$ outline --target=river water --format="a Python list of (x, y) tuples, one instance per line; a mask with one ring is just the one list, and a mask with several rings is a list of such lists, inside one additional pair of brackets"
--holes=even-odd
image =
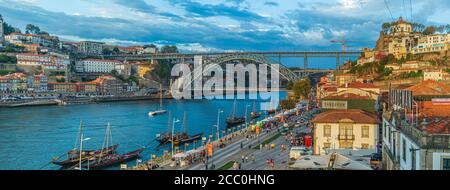
[[(58, 169), (56, 165), (48, 164), (53, 157), (60, 156), (74, 147), (78, 135), (80, 120), (83, 120), (84, 132), (84, 137), (91, 139), (84, 142), (83, 149), (101, 149), (107, 123), (110, 123), (112, 128), (112, 139), (114, 144), (120, 144), (118, 150), (121, 154), (145, 146), (149, 147), (143, 152), (142, 160), (148, 160), (151, 154), (161, 155), (164, 150), (170, 150), (170, 145), (157, 148), (158, 142), (154, 140), (157, 135), (168, 130), (168, 114), (150, 117), (146, 114), (150, 111), (158, 110), (159, 100), (149, 101), (112, 102), (108, 103), (77, 105), (32, 107), (10, 108), (0, 108), (0, 170), (27, 170), (48, 169)], [(233, 105), (233, 100), (163, 100), (165, 109), (170, 110), (172, 116), (182, 121), (176, 124), (175, 131), (182, 130), (183, 124), (183, 113), (188, 113), (186, 122), (189, 135), (203, 132), (205, 136), (211, 134), (212, 127), (217, 121), (217, 109), (224, 110), (220, 118), (220, 128), (225, 129), (225, 118), (230, 115)], [(254, 100), (248, 99), (242, 100), (237, 100), (237, 115), (244, 116), (246, 105), (253, 105)], [(279, 97), (283, 99), (287, 96), (285, 92), (279, 92)], [(131, 161), (128, 165), (135, 165), (135, 161)], [(249, 106), (248, 114), (253, 109)], [(257, 101), (256, 110), (260, 106)], [(116, 166), (109, 169), (118, 169)], [(189, 148), (195, 145), (191, 144)]]

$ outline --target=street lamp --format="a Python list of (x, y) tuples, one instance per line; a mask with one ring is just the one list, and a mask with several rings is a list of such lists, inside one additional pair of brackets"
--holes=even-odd
[(223, 111), (219, 109), (218, 108), (217, 120), (217, 124), (216, 125), (217, 129), (216, 134), (217, 132), (217, 140), (221, 139), (220, 138), (219, 124), (220, 118), (220, 113), (223, 113)]
[(249, 107), (251, 106), (247, 104), (246, 106), (245, 113), (245, 128), (247, 128), (247, 118), (248, 112), (247, 114), (248, 110), (248, 106)]
[(179, 122), (179, 120), (175, 118), (173, 118), (172, 127), (171, 143), (172, 152), (171, 153), (173, 159), (174, 153), (174, 131), (175, 123)]
[(83, 139), (83, 134), (81, 134), (80, 146), (79, 159), (79, 170), (82, 170), (81, 163), (82, 165), (82, 152), (83, 142), (86, 141), (90, 140), (90, 138), (87, 138)]

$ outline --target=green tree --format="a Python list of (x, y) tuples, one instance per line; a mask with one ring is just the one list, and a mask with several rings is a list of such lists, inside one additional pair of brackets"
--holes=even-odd
[(179, 53), (177, 46), (173, 45), (166, 45), (161, 48), (161, 53)]
[(41, 32), (40, 28), (38, 26), (31, 24), (27, 24), (26, 27), (26, 34), (40, 34)]
[(436, 26), (429, 26), (425, 28), (422, 33), (425, 35), (430, 35), (436, 33), (438, 29)]
[(120, 51), (118, 47), (114, 47), (112, 51), (114, 52), (112, 53), (119, 54), (120, 52)]
[(281, 100), (280, 103), (280, 108), (283, 109), (291, 109), (295, 108), (296, 101), (295, 103), (295, 101), (291, 99), (286, 99), (288, 100)]
[(297, 98), (307, 97), (309, 94), (311, 90), (311, 84), (309, 79), (305, 79), (298, 82), (293, 85), (293, 90), (296, 97)]
[(287, 90), (292, 90), (292, 89), (294, 85), (293, 81), (288, 81), (287, 88)]

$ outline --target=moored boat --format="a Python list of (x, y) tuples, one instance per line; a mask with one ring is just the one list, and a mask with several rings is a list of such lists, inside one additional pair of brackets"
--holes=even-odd
[(83, 168), (94, 169), (100, 169), (117, 165), (140, 157), (140, 154), (146, 149), (142, 148), (139, 148), (141, 149), (134, 150), (134, 151), (123, 154), (115, 154), (109, 155), (105, 157), (97, 158), (95, 160), (87, 162), (84, 163)]
[[(117, 144), (100, 150), (90, 150), (82, 151), (81, 162), (83, 162), (97, 158), (97, 157), (106, 156), (116, 153), (116, 149), (117, 149), (119, 145)], [(68, 167), (73, 166), (79, 163), (80, 161), (80, 155), (78, 150), (74, 149), (75, 150), (72, 150), (67, 153), (68, 157), (67, 159), (62, 161), (54, 160), (52, 162), (53, 164), (58, 165), (62, 167)]]
[(151, 116), (161, 115), (166, 113), (168, 111), (163, 109), (162, 94), (162, 86), (160, 83), (160, 93), (159, 91), (160, 97), (160, 105), (159, 110), (153, 111), (148, 112), (148, 115)]
[(233, 108), (232, 113), (226, 120), (226, 122), (228, 126), (229, 127), (237, 125), (244, 123), (245, 123), (246, 120), (245, 117), (239, 117), (235, 116), (236, 108), (236, 100), (234, 100), (233, 104)]

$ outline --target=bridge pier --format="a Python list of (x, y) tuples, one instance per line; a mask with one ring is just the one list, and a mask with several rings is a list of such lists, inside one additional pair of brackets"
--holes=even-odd
[(340, 64), (339, 54), (336, 54), (336, 70), (339, 70)]
[(304, 69), (303, 67), (305, 74), (307, 72), (308, 66), (308, 59), (307, 54), (304, 54)]

